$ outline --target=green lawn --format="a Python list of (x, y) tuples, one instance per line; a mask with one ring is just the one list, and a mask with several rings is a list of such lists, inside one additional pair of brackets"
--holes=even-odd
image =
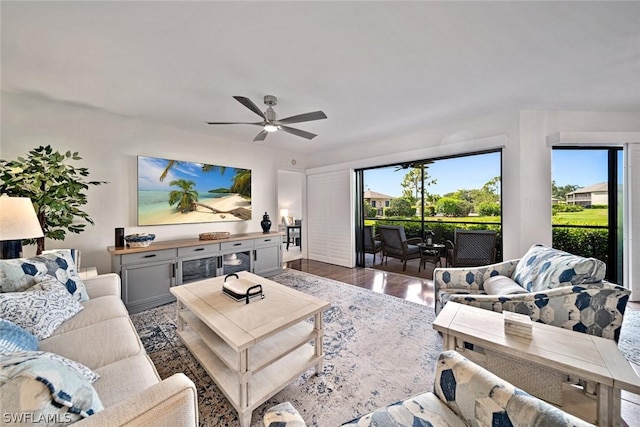
[[(585, 209), (580, 212), (572, 212), (558, 213), (552, 217), (552, 225), (588, 225), (607, 226), (608, 222), (607, 218), (608, 214), (608, 209)], [(500, 217), (492, 216), (484, 217), (429, 217), (424, 220), (428, 222), (470, 222), (493, 223), (500, 223)], [(365, 220), (365, 225), (372, 225), (375, 221), (369, 220)]]
[(589, 225), (608, 226), (608, 209), (584, 209), (583, 211), (577, 212), (565, 212), (554, 215), (552, 222), (555, 225), (563, 225), (567, 224), (572, 225)]

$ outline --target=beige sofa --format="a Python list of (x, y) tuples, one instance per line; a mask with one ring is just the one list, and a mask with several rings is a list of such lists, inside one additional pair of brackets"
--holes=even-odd
[(105, 409), (74, 424), (80, 426), (171, 426), (198, 426), (198, 414), (196, 389), (192, 381), (180, 372), (162, 381), (147, 354), (120, 298), (120, 277), (115, 274), (106, 274), (83, 279), (90, 299), (82, 303), (85, 308), (58, 328), (52, 336), (39, 342), (39, 350), (58, 354), (83, 364), (101, 376), (93, 385)]

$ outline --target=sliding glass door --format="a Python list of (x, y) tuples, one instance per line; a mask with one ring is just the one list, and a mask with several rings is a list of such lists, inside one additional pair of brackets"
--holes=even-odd
[(622, 285), (623, 257), (623, 214), (624, 210), (623, 185), (623, 167), (624, 153), (622, 148), (614, 147), (564, 147), (552, 149), (552, 207), (553, 247), (578, 255), (600, 259), (607, 264), (607, 280)]
[[(356, 170), (356, 191), (358, 195), (356, 214), (356, 266), (370, 266), (372, 256), (364, 252), (364, 226), (391, 225), (402, 225), (408, 238), (415, 237), (424, 238), (427, 233), (431, 235), (435, 243), (443, 243), (447, 240), (454, 240), (455, 229), (489, 229), (497, 231), (501, 237), (501, 214), (502, 208), (501, 185), (501, 150), (494, 150), (458, 156), (417, 160), (403, 163)], [(501, 247), (499, 238), (499, 253)]]

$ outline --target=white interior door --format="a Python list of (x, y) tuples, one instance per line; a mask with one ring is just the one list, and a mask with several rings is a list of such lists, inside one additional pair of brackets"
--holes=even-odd
[(354, 247), (354, 205), (353, 200), (354, 182), (354, 174), (352, 170), (341, 170), (307, 175), (307, 192), (308, 202), (306, 226), (307, 230), (307, 238), (308, 258), (314, 260), (353, 268), (355, 264)]

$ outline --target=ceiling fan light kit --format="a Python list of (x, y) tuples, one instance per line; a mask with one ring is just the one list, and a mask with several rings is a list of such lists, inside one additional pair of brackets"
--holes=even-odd
[(263, 113), (249, 98), (240, 96), (234, 96), (235, 99), (250, 110), (261, 117), (264, 121), (258, 122), (206, 122), (211, 125), (246, 124), (259, 126), (263, 128), (256, 136), (253, 141), (264, 141), (268, 133), (275, 132), (279, 130), (307, 139), (312, 139), (317, 135), (309, 132), (287, 126), (289, 124), (325, 119), (328, 117), (321, 111), (316, 111), (297, 115), (278, 120), (276, 112), (272, 107), (277, 105), (277, 98), (271, 94), (264, 97), (264, 102), (268, 107)]

